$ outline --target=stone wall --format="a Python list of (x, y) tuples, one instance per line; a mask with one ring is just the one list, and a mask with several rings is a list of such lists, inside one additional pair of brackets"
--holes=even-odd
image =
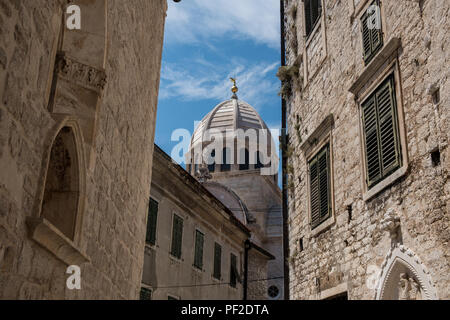
[[(64, 1), (35, 0), (31, 1), (0, 0), (0, 255), (0, 298), (9, 299), (136, 299), (139, 293), (144, 255), (145, 225), (150, 187), (154, 133), (165, 15), (167, 8), (166, 1), (135, 0), (132, 4), (119, 0), (98, 0), (82, 1), (82, 30), (74, 35), (79, 41), (69, 40), (69, 31), (64, 39), (63, 50), (71, 46), (71, 55), (78, 61), (99, 70), (104, 68), (107, 80), (98, 102), (93, 104), (93, 117), (89, 123), (81, 116), (72, 116), (81, 126), (85, 167), (81, 179), (85, 179), (85, 189), (81, 197), (84, 207), (76, 249), (83, 253), (90, 261), (81, 265), (81, 290), (66, 289), (67, 264), (30, 238), (26, 222), (31, 217), (39, 218), (43, 188), (48, 160), (48, 152), (57, 127), (61, 125), (60, 118), (47, 107), (51, 99), (53, 70), (60, 31)], [(84, 6), (100, 9), (106, 4), (107, 26), (100, 25), (98, 21), (106, 21), (105, 17), (83, 10)], [(84, 37), (83, 27), (92, 28), (104, 36)], [(106, 59), (93, 53), (91, 48), (106, 48)], [(83, 101), (83, 91), (77, 89), (73, 95), (75, 102)], [(57, 80), (57, 85), (70, 83), (68, 89), (75, 88), (72, 78), (65, 82)], [(64, 88), (57, 87), (56, 92), (59, 97)], [(56, 107), (61, 107), (57, 96)], [(80, 106), (74, 103), (73, 110)]]
[[(448, 299), (450, 283), (448, 272), (450, 265), (448, 245), (450, 240), (449, 215), (450, 186), (448, 176), (450, 153), (448, 146), (449, 134), (449, 50), (449, 38), (444, 26), (449, 25), (449, 2), (442, 0), (408, 1), (381, 1), (385, 47), (393, 38), (400, 38), (401, 45), (396, 54), (403, 112), (408, 168), (405, 174), (370, 199), (364, 199), (363, 177), (366, 173), (362, 167), (359, 106), (349, 89), (366, 69), (363, 62), (359, 14), (369, 1), (324, 1), (322, 25), (318, 30), (325, 28), (326, 40), (326, 56), (315, 74), (308, 74), (302, 86), (295, 87), (288, 100), (290, 151), (289, 165), (293, 168), (289, 178), (292, 183), (289, 194), (290, 278), (290, 299), (317, 299), (347, 291), (349, 299), (374, 299), (376, 291), (371, 284), (378, 280), (377, 270), (382, 270), (383, 263), (390, 255), (391, 240), (388, 232), (383, 231), (381, 220), (391, 207), (400, 218), (400, 242), (428, 271), (439, 298)], [(334, 191), (334, 224), (318, 234), (313, 233), (309, 224), (308, 174), (306, 156), (300, 148), (330, 113), (334, 119), (331, 134)], [(286, 14), (287, 39), (293, 23), (297, 24), (298, 48), (287, 47), (288, 66), (297, 60), (304, 61), (304, 56), (298, 57), (296, 53), (304, 54), (303, 19), (303, 6), (301, 1), (286, 1), (286, 13), (293, 6), (298, 6), (297, 16)], [(433, 163), (431, 156), (432, 151), (440, 151), (440, 163)], [(440, 101), (433, 101), (432, 95), (439, 87)], [(303, 250), (298, 246), (301, 238), (303, 242)]]

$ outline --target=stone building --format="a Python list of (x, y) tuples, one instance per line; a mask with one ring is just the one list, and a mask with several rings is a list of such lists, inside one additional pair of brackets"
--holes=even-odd
[(155, 144), (149, 212), (147, 223), (147, 230), (141, 299), (165, 300), (170, 299), (195, 300), (209, 299), (220, 300), (241, 300), (243, 296), (243, 289), (245, 242), (250, 236), (250, 230), (223, 204), (215, 197), (199, 182), (174, 161)]
[[(26, 1), (0, 0), (0, 299), (135, 299), (139, 296), (144, 256), (146, 214), (150, 189), (154, 133), (165, 18), (167, 7), (166, 1), (135, 0), (131, 2), (119, 0), (40, 0)], [(81, 289), (70, 290), (65, 284), (69, 276), (66, 272), (69, 265), (80, 266)], [(67, 29), (66, 22), (76, 10), (65, 14), (68, 4), (80, 7), (81, 29)]]
[[(242, 223), (252, 231), (251, 240), (255, 247), (271, 253), (276, 258), (266, 263), (266, 258), (262, 258), (257, 250), (250, 250), (250, 255), (255, 254), (254, 259), (250, 259), (249, 268), (248, 299), (283, 299), (283, 272), (281, 194), (278, 184), (278, 159), (276, 155), (275, 145), (269, 129), (254, 108), (246, 102), (239, 99), (236, 94), (238, 90), (235, 83), (232, 89), (233, 94), (231, 99), (221, 102), (208, 113), (198, 125), (192, 136), (189, 150), (186, 156), (187, 171), (202, 181), (203, 186), (228, 207)], [(259, 279), (269, 279), (266, 281), (252, 281)]]
[(398, 1), (351, 0), (343, 1), (307, 0), (303, 1), (285, 0), (284, 16), (287, 66), (280, 69), (279, 75), (283, 82), (282, 93), (287, 102), (288, 132), (289, 142), (284, 147), (287, 156), (290, 258), (290, 299), (306, 299), (347, 298), (352, 299), (450, 299), (449, 220), (450, 185), (449, 180), (449, 78), (449, 2), (444, 0)]

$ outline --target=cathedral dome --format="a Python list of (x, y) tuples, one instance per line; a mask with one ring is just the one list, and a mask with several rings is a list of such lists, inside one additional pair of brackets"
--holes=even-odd
[(215, 106), (202, 120), (197, 126), (191, 138), (188, 152), (186, 156), (187, 170), (193, 175), (202, 180), (212, 178), (220, 173), (233, 172), (249, 173), (250, 171), (258, 174), (275, 175), (278, 164), (277, 152), (270, 130), (255, 109), (245, 101), (239, 100), (236, 94), (238, 88), (233, 86), (231, 99), (222, 102)]
[(234, 97), (219, 104), (210, 112), (204, 117), (195, 130), (191, 139), (190, 149), (202, 140), (203, 135), (206, 130), (213, 129), (220, 130), (220, 131), (241, 129), (245, 130), (250, 129), (268, 129), (268, 128), (255, 109), (248, 103)]

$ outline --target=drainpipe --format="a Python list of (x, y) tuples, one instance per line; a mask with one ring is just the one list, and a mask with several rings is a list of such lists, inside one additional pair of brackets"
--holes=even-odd
[(248, 259), (249, 251), (251, 247), (251, 243), (249, 239), (248, 238), (245, 242), (244, 247), (244, 274), (243, 293), (243, 299), (244, 301), (247, 300), (248, 284)]
[[(283, 226), (283, 260), (284, 282), (284, 299), (289, 300), (289, 264), (288, 260), (289, 254), (289, 237), (288, 214), (287, 191), (287, 177), (286, 170), (287, 160), (286, 151), (288, 140), (286, 129), (286, 101), (282, 96), (281, 100), (282, 104), (281, 110), (282, 116), (281, 140), (282, 146), (282, 204)], [(280, 5), (281, 49), (281, 66), (285, 66), (286, 62), (285, 51), (285, 26), (284, 19), (285, 15), (284, 4), (284, 0), (280, 0)]]

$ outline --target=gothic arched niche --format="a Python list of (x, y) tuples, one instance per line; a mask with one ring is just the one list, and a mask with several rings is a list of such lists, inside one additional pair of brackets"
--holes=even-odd
[(80, 194), (80, 171), (76, 140), (72, 128), (68, 126), (61, 129), (54, 141), (51, 150), (47, 173), (45, 181), (45, 186), (41, 212), (41, 216), (49, 221), (69, 239), (74, 240)]
[(379, 286), (376, 292), (376, 300), (432, 300), (437, 299), (437, 292), (432, 282), (431, 277), (428, 271), (417, 256), (413, 252), (402, 245), (397, 245), (390, 250), (383, 265), (379, 281)]
[[(93, 151), (96, 133), (98, 108), (106, 82), (106, 74), (105, 70), (107, 46), (107, 0), (65, 0), (63, 8), (63, 15), (56, 53), (54, 70), (52, 78), (48, 106), (48, 110), (53, 114), (61, 114), (75, 117), (80, 125), (84, 141), (86, 145), (86, 153), (88, 161), (91, 165), (94, 158)], [(65, 25), (71, 15), (66, 12), (68, 7), (74, 5), (79, 6), (81, 19), (81, 28), (71, 30)]]

